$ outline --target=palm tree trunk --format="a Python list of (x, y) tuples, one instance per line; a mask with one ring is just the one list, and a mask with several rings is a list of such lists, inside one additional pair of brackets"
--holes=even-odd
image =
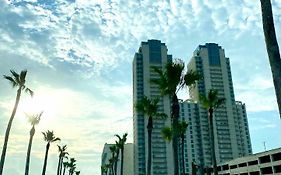
[(149, 116), (147, 127), (148, 135), (148, 153), (147, 168), (147, 175), (151, 175), (151, 149), (152, 145), (151, 143), (152, 135), (153, 123), (152, 116)]
[(62, 173), (63, 165), (63, 156), (60, 163), (60, 168), (59, 175), (63, 174)]
[(181, 152), (182, 156), (182, 165), (183, 171), (182, 169), (183, 175), (185, 175), (185, 162), (184, 149), (184, 134), (181, 135), (181, 139), (182, 145), (181, 150), (182, 154)]
[(281, 119), (281, 61), (279, 49), (275, 31), (273, 16), (272, 12), (272, 8), (270, 0), (260, 0), (261, 4), (262, 15), (263, 27), (267, 51), (269, 59), (270, 65), (274, 83), (276, 96), (279, 109), (279, 114)]
[(211, 154), (213, 166), (213, 169), (214, 175), (218, 175), (217, 164), (216, 160), (215, 147), (214, 135), (213, 122), (213, 110), (211, 107), (208, 112), (209, 112), (209, 126), (210, 130), (209, 132), (211, 144)]
[(66, 167), (64, 165), (63, 174), (64, 175), (65, 175), (65, 173)]
[(59, 156), (58, 164), (57, 171), (57, 175), (60, 175), (60, 170), (61, 160), (61, 156)]
[(0, 167), (0, 175), (2, 175), (4, 166), (5, 159), (7, 147), (9, 136), (10, 131), (14, 117), (16, 113), (17, 108), (20, 100), (21, 92), (21, 87), (22, 89), (21, 85), (17, 91), (16, 101), (10, 118), (8, 124), (5, 134), (5, 138), (3, 147), (1, 156)]
[(121, 175), (123, 175), (123, 169), (124, 155), (124, 146), (121, 150)]
[[(176, 94), (174, 94), (172, 98), (172, 127), (175, 128), (178, 126), (179, 112), (179, 104), (178, 99)], [(178, 136), (174, 134), (173, 136), (172, 143), (173, 147), (174, 161), (174, 175), (179, 175), (178, 157)]]
[(27, 152), (26, 161), (25, 171), (25, 175), (28, 175), (29, 173), (30, 158), (32, 144), (33, 138), (35, 131), (35, 129), (33, 125), (32, 128), (30, 131), (30, 136), (28, 148)]
[(114, 171), (115, 175), (117, 175), (117, 167), (119, 154), (119, 150), (118, 148), (116, 155), (116, 162), (114, 164)]
[(50, 145), (49, 141), (46, 146), (46, 149), (44, 163), (43, 168), (42, 175), (45, 175), (46, 171), (47, 163), (48, 153)]

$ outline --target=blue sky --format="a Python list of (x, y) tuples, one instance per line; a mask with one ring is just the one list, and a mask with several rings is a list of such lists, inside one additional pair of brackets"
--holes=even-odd
[[(18, 71), (28, 69), (27, 84), (36, 93), (33, 99), (24, 94), (12, 127), (4, 172), (7, 175), (18, 175), (23, 173), (30, 128), (25, 117), (24, 113), (44, 111), (41, 121), (37, 128), (32, 150), (31, 169), (31, 175), (41, 174), (45, 145), (41, 132), (47, 130), (54, 130), (55, 134), (63, 140), (58, 144), (67, 144), (69, 153), (78, 160), (78, 168), (85, 174), (91, 174), (95, 175), (100, 173), (100, 159), (103, 146), (105, 142), (109, 143), (114, 141), (114, 134), (130, 133), (128, 141), (132, 143), (132, 59), (141, 42), (150, 39), (158, 39), (166, 43), (170, 53), (175, 58), (180, 58), (188, 62), (197, 45), (215, 41), (225, 49), (226, 56), (230, 58), (236, 100), (243, 101), (247, 106), (253, 152), (263, 151), (263, 141), (268, 149), (276, 148), (281, 146), (281, 122), (278, 115), (275, 95), (263, 37), (259, 1), (239, 0), (232, 1), (226, 0), (166, 0), (161, 1), (143, 0), (43, 0), (0, 0), (0, 75), (9, 74), (10, 68)], [(16, 95), (16, 90), (11, 88), (7, 81), (1, 78), (0, 83), (0, 146), (2, 150), (3, 137)], [(273, 0), (273, 8), (277, 35), (279, 43), (281, 42), (281, 1)], [(50, 148), (49, 163), (47, 169), (47, 174), (55, 174), (57, 159), (57, 149), (55, 143)]]

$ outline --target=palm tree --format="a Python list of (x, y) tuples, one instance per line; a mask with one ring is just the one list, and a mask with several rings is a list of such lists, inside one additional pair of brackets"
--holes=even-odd
[(76, 168), (76, 163), (75, 165), (76, 159), (75, 158), (71, 158), (69, 163), (68, 164), (69, 171), (69, 175), (73, 175), (74, 172)]
[(159, 99), (149, 99), (148, 97), (144, 96), (143, 98), (136, 103), (135, 107), (138, 112), (142, 112), (143, 114), (148, 116), (147, 130), (148, 134), (148, 150), (147, 169), (147, 175), (151, 175), (151, 149), (152, 145), (151, 144), (152, 138), (153, 122), (153, 118), (166, 118), (167, 116), (166, 114), (162, 113), (158, 113), (158, 105)]
[(4, 78), (8, 80), (12, 85), (12, 87), (18, 87), (15, 104), (10, 118), (6, 129), (4, 143), (1, 156), (0, 165), (0, 175), (2, 175), (4, 166), (6, 153), (7, 149), (8, 139), (9, 141), (9, 135), (14, 117), (16, 113), (17, 109), (20, 99), (22, 90), (23, 90), (33, 96), (33, 91), (28, 88), (25, 84), (26, 80), (25, 80), (27, 72), (27, 70), (24, 70), (19, 73), (21, 74), (19, 74), (12, 70), (10, 70), (12, 76), (10, 76), (4, 75)]
[(58, 145), (57, 144), (59, 153), (59, 158), (57, 170), (57, 175), (61, 175), (62, 171), (63, 162), (63, 158), (67, 155), (68, 155), (68, 152), (66, 152), (67, 146), (65, 145), (62, 147)]
[(111, 147), (110, 145), (110, 150), (112, 154), (112, 156), (110, 160), (109, 160), (112, 166), (112, 173), (114, 173), (114, 175), (118, 174), (117, 173), (117, 168), (116, 170), (115, 166), (117, 163), (118, 159), (117, 155), (119, 151), (116, 145), (112, 145)]
[[(114, 135), (118, 138), (118, 142), (116, 142), (117, 149), (118, 148), (121, 152), (121, 166), (120, 175), (123, 175), (123, 169), (124, 153), (124, 146), (126, 142), (127, 138), (127, 134), (128, 135), (126, 132), (124, 135), (123, 133), (122, 139), (118, 134)], [(117, 159), (119, 156), (119, 152), (118, 150)]]
[[(157, 67), (154, 67), (154, 71), (159, 75), (159, 78), (150, 80), (153, 81), (151, 82), (157, 84), (160, 90), (162, 96), (169, 96), (172, 101), (171, 109), (172, 127), (176, 127), (178, 123), (179, 115), (179, 104), (177, 94), (179, 90), (186, 86), (192, 86), (196, 81), (200, 79), (201, 76), (198, 73), (191, 70), (187, 71), (187, 73), (184, 73), (184, 69), (185, 65), (183, 61), (179, 59), (172, 62), (168, 62), (163, 70)], [(172, 141), (173, 146), (174, 162), (174, 175), (178, 175), (179, 174), (178, 169), (178, 156), (178, 137), (177, 135), (173, 135)]]
[(213, 116), (214, 110), (223, 104), (225, 100), (224, 98), (219, 98), (218, 95), (218, 91), (212, 89), (208, 91), (207, 98), (205, 95), (201, 95), (200, 98), (200, 102), (203, 106), (205, 108), (208, 110), (209, 120), (209, 131), (211, 146), (211, 151), (212, 161), (213, 165), (214, 175), (218, 175), (217, 164), (216, 159), (215, 148), (214, 137), (213, 120)]
[(102, 165), (101, 168), (102, 175), (107, 175), (108, 169), (108, 164), (104, 164), (106, 165)]
[(42, 132), (42, 133), (44, 136), (44, 140), (47, 142), (45, 155), (43, 168), (42, 175), (45, 175), (46, 171), (47, 163), (48, 153), (50, 145), (50, 143), (57, 141), (60, 141), (60, 138), (55, 137), (53, 131), (49, 131), (49, 130), (45, 132)]
[(29, 123), (33, 126), (32, 127), (30, 131), (30, 137), (28, 147), (26, 159), (25, 174), (26, 175), (30, 174), (29, 173), (30, 156), (31, 152), (32, 143), (34, 134), (35, 134), (35, 125), (37, 125), (40, 121), (41, 115), (42, 117), (43, 112), (40, 113), (36, 115), (28, 115), (28, 119)]
[(185, 175), (185, 164), (184, 157), (185, 159), (184, 154), (184, 141), (185, 135), (188, 125), (188, 123), (184, 121), (182, 121), (178, 123), (177, 132), (181, 139), (181, 155), (182, 163), (181, 161), (182, 165), (183, 175)]
[(172, 139), (175, 135), (180, 137), (181, 139), (181, 160), (182, 172), (183, 170), (182, 174), (185, 175), (185, 169), (184, 152), (184, 141), (185, 135), (188, 125), (188, 123), (184, 121), (180, 121), (182, 122), (178, 122), (177, 127), (173, 128), (169, 127), (164, 127), (161, 132), (162, 135), (165, 140), (169, 141), (173, 140)]
[(272, 10), (271, 1), (269, 0), (260, 0), (261, 4), (262, 16), (263, 28), (265, 39), (268, 56), (272, 73), (275, 90), (277, 101), (279, 108), (279, 114), (281, 118), (281, 61), (278, 43), (277, 40), (275, 30), (273, 17)]
[(109, 173), (111, 175), (116, 175), (116, 174), (114, 170), (114, 166), (118, 159), (114, 156), (115, 157), (111, 157), (109, 160), (109, 166), (110, 170)]
[(69, 165), (69, 163), (67, 162), (63, 162), (63, 175), (65, 175), (65, 172)]

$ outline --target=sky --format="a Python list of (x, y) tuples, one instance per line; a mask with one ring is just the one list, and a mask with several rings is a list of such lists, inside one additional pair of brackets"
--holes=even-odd
[[(9, 75), (9, 69), (19, 71), (27, 69), (26, 85), (35, 92), (34, 98), (23, 94), (12, 126), (4, 170), (4, 175), (19, 175), (24, 171), (25, 159), (31, 125), (27, 121), (25, 114), (44, 112), (35, 133), (32, 150), (30, 175), (37, 175), (41, 173), (46, 144), (43, 139), (42, 131), (53, 130), (56, 136), (62, 141), (51, 145), (47, 169), (47, 174), (55, 174), (58, 158), (57, 144), (63, 145), (67, 143), (69, 155), (77, 159), (77, 170), (81, 170), (81, 174), (94, 175), (100, 174), (101, 153), (104, 143), (114, 143), (115, 139), (114, 134), (121, 134), (128, 132), (128, 142), (132, 142), (133, 138), (132, 109), (132, 60), (142, 41), (150, 39), (159, 39), (168, 46), (168, 53), (187, 62), (198, 45), (213, 42), (217, 43), (225, 49), (225, 53), (230, 59), (235, 95), (236, 100), (246, 103), (253, 153), (281, 147), (281, 121), (278, 115), (276, 100), (269, 64), (265, 47), (261, 21), (260, 5), (258, 0), (162, 0), (156, 1), (148, 0), (0, 0), (0, 75)], [(0, 82), (0, 147), (2, 151), (3, 137), (15, 100), (16, 92), (6, 80), (1, 77)], [(281, 0), (272, 0), (276, 32), (279, 43), (281, 43)], [(183, 92), (179, 98), (187, 98), (187, 92)]]

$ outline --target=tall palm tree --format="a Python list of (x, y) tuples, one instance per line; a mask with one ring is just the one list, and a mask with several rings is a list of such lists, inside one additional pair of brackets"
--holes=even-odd
[(182, 121), (178, 123), (177, 132), (181, 139), (181, 157), (182, 155), (181, 159), (182, 163), (181, 161), (182, 165), (183, 175), (185, 175), (185, 164), (184, 157), (185, 159), (184, 154), (184, 146), (185, 134), (187, 130), (188, 124), (187, 122), (183, 121)]
[(25, 84), (26, 80), (27, 70), (24, 70), (19, 73), (21, 74), (16, 73), (14, 70), (10, 70), (10, 71), (12, 75), (10, 76), (4, 75), (4, 78), (9, 81), (12, 85), (12, 87), (18, 87), (17, 92), (16, 99), (12, 113), (10, 118), (6, 129), (4, 142), (1, 156), (0, 165), (0, 175), (2, 175), (4, 166), (7, 148), (9, 137), (10, 132), (13, 120), (16, 113), (19, 102), (20, 101), (21, 93), (23, 90), (33, 96), (33, 91), (28, 88)]
[(112, 173), (114, 173), (114, 175), (118, 174), (117, 173), (117, 168), (116, 170), (115, 166), (117, 163), (118, 159), (117, 155), (119, 150), (118, 149), (116, 145), (112, 145), (111, 147), (110, 145), (110, 150), (112, 154), (111, 160), (109, 161), (111, 161), (112, 169)]
[(75, 165), (76, 159), (74, 158), (70, 158), (70, 161), (68, 165), (69, 171), (69, 175), (73, 175), (74, 172), (76, 168), (76, 163)]
[[(124, 153), (124, 146), (126, 142), (127, 138), (127, 134), (128, 135), (126, 132), (124, 135), (123, 133), (122, 139), (118, 134), (114, 135), (118, 138), (118, 141), (116, 143), (117, 148), (121, 151), (121, 166), (120, 175), (123, 175), (123, 169)], [(119, 157), (118, 154), (119, 156), (119, 152), (118, 150), (117, 158)]]
[(137, 101), (135, 107), (138, 112), (142, 112), (144, 115), (148, 116), (147, 130), (148, 134), (148, 150), (147, 169), (147, 175), (151, 175), (151, 155), (152, 149), (151, 151), (152, 144), (151, 146), (152, 138), (153, 122), (153, 118), (162, 118), (162, 119), (167, 117), (167, 115), (163, 113), (159, 113), (158, 110), (158, 104), (159, 100), (158, 98), (154, 99), (149, 99), (148, 97), (144, 96), (141, 100)]
[(218, 91), (216, 90), (211, 89), (210, 91), (209, 89), (207, 96), (203, 95), (200, 95), (200, 102), (204, 108), (206, 108), (208, 111), (209, 127), (209, 131), (211, 146), (211, 152), (213, 167), (214, 175), (218, 175), (217, 165), (216, 158), (215, 148), (214, 137), (213, 120), (213, 116), (214, 110), (223, 104), (225, 100), (224, 98), (219, 98), (218, 95)]
[(61, 147), (62, 146), (56, 145), (58, 146), (59, 156), (57, 171), (57, 175), (61, 175), (62, 171), (63, 161), (63, 159), (67, 154), (68, 156), (68, 152), (66, 152), (67, 146), (65, 145)]
[(32, 127), (30, 131), (30, 137), (28, 147), (26, 159), (25, 174), (26, 175), (30, 174), (29, 173), (30, 156), (31, 152), (32, 143), (34, 134), (35, 134), (35, 125), (37, 125), (40, 121), (41, 115), (42, 117), (43, 112), (40, 113), (36, 115), (29, 115), (27, 116), (28, 118), (29, 123), (33, 126)]
[(268, 56), (269, 60), (275, 88), (275, 90), (277, 101), (279, 108), (279, 113), (281, 119), (281, 61), (278, 43), (277, 40), (275, 30), (273, 17), (272, 10), (271, 1), (269, 0), (260, 0), (261, 4), (262, 16), (263, 28), (265, 39)]
[(43, 168), (42, 175), (45, 175), (46, 171), (47, 163), (48, 153), (50, 145), (50, 143), (57, 141), (60, 141), (60, 138), (54, 136), (54, 135), (53, 131), (49, 131), (49, 130), (45, 132), (42, 132), (42, 133), (44, 136), (44, 140), (47, 142), (45, 155)]
[(110, 169), (109, 174), (112, 175), (116, 175), (114, 168), (115, 163), (116, 165), (117, 159), (114, 155), (114, 157), (111, 157), (109, 160), (109, 167)]
[(65, 172), (69, 165), (69, 163), (67, 162), (63, 162), (63, 175), (65, 175)]
[[(186, 86), (192, 86), (201, 77), (197, 72), (190, 70), (185, 73), (184, 74), (184, 69), (185, 65), (183, 61), (179, 59), (173, 62), (171, 61), (167, 63), (163, 69), (156, 67), (154, 67), (154, 71), (159, 75), (159, 78), (150, 80), (153, 81), (151, 82), (157, 84), (160, 90), (162, 96), (169, 96), (172, 101), (171, 109), (172, 127), (176, 127), (178, 123), (179, 115), (179, 104), (177, 95), (178, 91)], [(178, 175), (179, 174), (178, 169), (178, 156), (178, 137), (177, 135), (173, 135), (172, 141), (173, 146), (174, 162), (174, 175)]]
[(184, 152), (184, 141), (185, 135), (188, 125), (188, 123), (184, 121), (180, 121), (182, 122), (178, 122), (177, 127), (173, 128), (169, 127), (164, 127), (161, 132), (162, 135), (165, 140), (170, 141), (171, 141), (174, 136), (175, 135), (180, 137), (181, 139), (181, 160), (182, 172), (183, 170), (182, 174), (185, 175), (185, 169)]

